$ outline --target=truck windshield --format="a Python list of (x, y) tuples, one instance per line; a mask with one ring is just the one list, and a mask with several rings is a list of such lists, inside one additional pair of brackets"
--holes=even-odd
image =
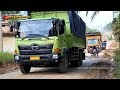
[(24, 21), (20, 22), (19, 33), (20, 31), (20, 37), (27, 37), (27, 36), (32, 38), (33, 37), (45, 37), (43, 36), (48, 37), (49, 31), (52, 27), (52, 19), (45, 19), (43, 20), (38, 20)]
[(97, 44), (98, 43), (98, 39), (89, 39), (88, 42), (88, 44)]

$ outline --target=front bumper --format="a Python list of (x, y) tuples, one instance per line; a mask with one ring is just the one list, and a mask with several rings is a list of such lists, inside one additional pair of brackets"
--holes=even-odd
[[(61, 62), (61, 55), (62, 54), (58, 53), (58, 59), (53, 59), (52, 56), (53, 54), (40, 55), (14, 55), (14, 57), (17, 56), (19, 56), (19, 59), (14, 61), (18, 62), (17, 63), (25, 65), (36, 66), (49, 66), (53, 64), (55, 65), (56, 62), (56, 64), (60, 62)], [(30, 60), (30, 57), (32, 56), (39, 56), (40, 58), (40, 60)]]

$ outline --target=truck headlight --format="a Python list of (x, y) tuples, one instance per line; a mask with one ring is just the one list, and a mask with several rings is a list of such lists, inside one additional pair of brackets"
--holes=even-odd
[(19, 60), (19, 56), (15, 56), (15, 58), (14, 56), (15, 60)]
[(58, 55), (57, 54), (53, 54), (55, 55), (52, 55), (53, 60), (54, 59), (58, 59)]

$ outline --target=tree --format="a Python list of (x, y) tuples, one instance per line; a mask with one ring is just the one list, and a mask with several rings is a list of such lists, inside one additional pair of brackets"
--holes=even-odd
[(104, 26), (104, 31), (112, 31), (112, 22), (109, 23)]
[(89, 32), (98, 32), (98, 30), (96, 29), (92, 29), (88, 27), (86, 27), (86, 31)]
[(20, 12), (18, 11), (1, 11), (2, 17), (6, 14), (18, 14)]
[[(19, 14), (19, 11), (1, 11), (1, 15), (3, 20), (3, 16), (7, 14)], [(13, 23), (13, 20), (8, 20), (10, 27)]]
[[(94, 17), (100, 12), (98, 11), (93, 11), (93, 13), (91, 17), (91, 21), (93, 21)], [(86, 13), (86, 17), (88, 15), (89, 11), (87, 11)]]
[(114, 18), (112, 23), (113, 33), (115, 37), (119, 40), (119, 49), (120, 47), (120, 13), (117, 18)]

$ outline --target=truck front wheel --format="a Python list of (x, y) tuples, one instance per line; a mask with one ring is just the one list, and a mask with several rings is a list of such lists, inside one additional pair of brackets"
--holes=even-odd
[(25, 65), (21, 65), (20, 63), (20, 71), (24, 74), (29, 73), (31, 68), (32, 67)]
[(69, 60), (69, 57), (67, 53), (65, 53), (62, 59), (62, 63), (61, 61), (58, 66), (59, 70), (59, 72), (64, 73), (66, 73), (68, 70), (69, 62), (68, 58)]

